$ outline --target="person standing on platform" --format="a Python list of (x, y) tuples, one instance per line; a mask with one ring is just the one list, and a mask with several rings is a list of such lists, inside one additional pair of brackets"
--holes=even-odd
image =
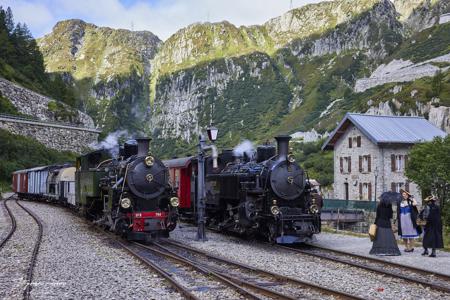
[(430, 196), (425, 199), (426, 203), (425, 208), (421, 212), (419, 218), (427, 222), (424, 228), (423, 245), (424, 251), (422, 254), (423, 256), (428, 255), (428, 250), (430, 247), (432, 251), (429, 257), (436, 257), (436, 249), (443, 248), (442, 222), (441, 219), (440, 209), (438, 205), (436, 205), (436, 199), (434, 196)]
[(369, 253), (373, 255), (386, 256), (396, 256), (401, 255), (400, 251), (397, 244), (391, 225), (391, 220), (393, 216), (392, 203), (386, 196), (392, 196), (388, 193), (384, 193), (381, 197), (381, 200), (377, 207), (375, 223), (376, 225), (376, 232), (372, 247)]
[(418, 238), (422, 231), (420, 227), (416, 222), (418, 215), (417, 202), (407, 190), (401, 189), (400, 192), (402, 197), (402, 201), (397, 204), (398, 235), (402, 238), (405, 244), (404, 252), (414, 252), (413, 240)]

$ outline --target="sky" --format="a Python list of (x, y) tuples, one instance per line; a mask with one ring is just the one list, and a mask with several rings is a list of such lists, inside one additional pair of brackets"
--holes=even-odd
[(0, 6), (12, 8), (15, 22), (23, 22), (27, 24), (33, 35), (37, 38), (49, 33), (54, 25), (61, 20), (77, 18), (101, 26), (134, 30), (149, 30), (164, 40), (181, 28), (196, 22), (217, 22), (226, 20), (236, 25), (248, 25), (261, 24), (273, 17), (279, 16), (289, 10), (292, 2), (292, 7), (299, 7), (306, 4), (320, 2), (320, 0), (180, 0), (0, 0)]

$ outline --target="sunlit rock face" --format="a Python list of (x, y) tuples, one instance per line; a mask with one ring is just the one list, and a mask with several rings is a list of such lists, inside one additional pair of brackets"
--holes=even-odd
[[(48, 71), (63, 73), (67, 82), (76, 87), (82, 99), (77, 107), (93, 116), (97, 126), (108, 132), (121, 129), (154, 134), (155, 144), (165, 153), (180, 153), (192, 148), (201, 129), (212, 123), (221, 126), (220, 139), (224, 146), (230, 146), (245, 138), (263, 142), (275, 134), (315, 133), (319, 136), (332, 131), (346, 111), (392, 114), (411, 114), (424, 115), (444, 129), (449, 102), (441, 90), (446, 90), (449, 74), (448, 49), (442, 46), (450, 44), (449, 0), (336, 0), (313, 4), (291, 10), (262, 24), (251, 26), (237, 26), (226, 21), (215, 23), (195, 23), (179, 30), (163, 42), (150, 32), (136, 32), (99, 27), (77, 20), (64, 21), (57, 24), (52, 33), (39, 40)], [(436, 74), (442, 74), (442, 89), (433, 88), (433, 79)]]

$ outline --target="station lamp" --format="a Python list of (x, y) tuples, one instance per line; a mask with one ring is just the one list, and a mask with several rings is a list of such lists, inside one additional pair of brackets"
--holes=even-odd
[(208, 137), (211, 142), (215, 142), (217, 139), (218, 133), (218, 129), (214, 126), (212, 125), (208, 127), (207, 130)]

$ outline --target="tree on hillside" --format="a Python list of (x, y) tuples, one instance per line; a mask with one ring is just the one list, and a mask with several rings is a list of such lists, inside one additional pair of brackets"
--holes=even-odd
[(12, 81), (16, 82), (26, 87), (47, 95), (70, 105), (76, 104), (74, 91), (66, 85), (59, 74), (54, 74), (50, 76), (46, 73), (45, 69), (43, 56), (37, 44), (30, 31), (25, 23), (14, 23), (13, 13), (9, 7), (5, 10), (0, 5), (0, 76)]
[(424, 196), (431, 194), (436, 195), (439, 199), (444, 216), (447, 225), (450, 225), (450, 141), (450, 136), (448, 136), (444, 139), (438, 137), (431, 142), (417, 144), (412, 148), (406, 169), (406, 176), (417, 183), (421, 189)]

